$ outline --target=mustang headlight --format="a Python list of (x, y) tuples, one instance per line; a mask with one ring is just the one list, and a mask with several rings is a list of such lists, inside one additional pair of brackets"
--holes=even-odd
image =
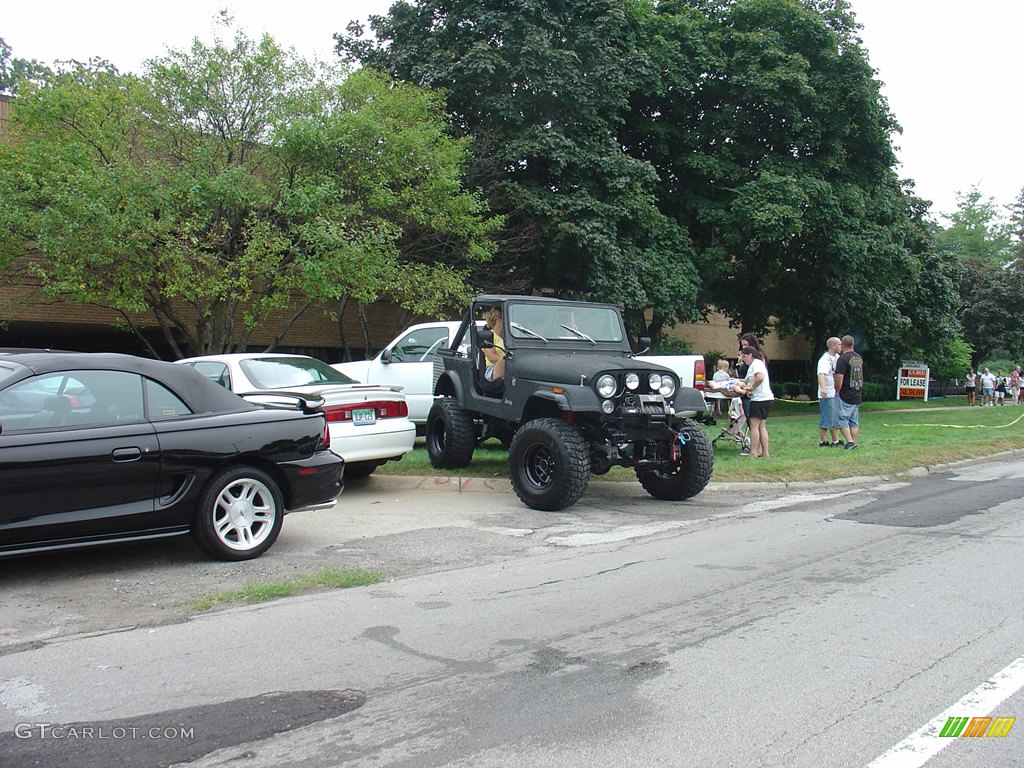
[(640, 381), (640, 378), (638, 374), (634, 372), (628, 372), (625, 377), (625, 385), (627, 389), (632, 390), (638, 389)]
[(657, 372), (649, 373), (648, 385), (651, 391), (655, 392), (659, 391), (662, 385), (662, 374)]
[(668, 375), (663, 375), (661, 378), (661, 384), (658, 390), (665, 398), (669, 398), (676, 392), (676, 386), (672, 377)]
[(609, 398), (614, 395), (617, 390), (617, 382), (613, 376), (606, 374), (598, 378), (596, 385), (596, 389), (599, 395), (603, 398)]

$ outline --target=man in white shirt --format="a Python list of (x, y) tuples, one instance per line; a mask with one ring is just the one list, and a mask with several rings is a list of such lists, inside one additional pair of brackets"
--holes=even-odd
[(982, 390), (984, 406), (995, 406), (994, 397), (996, 382), (996, 377), (991, 373), (990, 369), (986, 367), (981, 374), (980, 379)]
[[(843, 444), (839, 439), (836, 424), (836, 411), (837, 405), (834, 381), (835, 366), (840, 354), (841, 340), (837, 337), (832, 337), (827, 340), (825, 353), (820, 357), (817, 367), (817, 371), (819, 406), (819, 447), (838, 447)], [(830, 432), (831, 441), (827, 440)]]

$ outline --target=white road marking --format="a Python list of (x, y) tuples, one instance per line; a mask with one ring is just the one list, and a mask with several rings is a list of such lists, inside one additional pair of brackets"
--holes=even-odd
[(0, 705), (24, 717), (43, 715), (50, 708), (45, 704), (46, 692), (43, 687), (26, 678), (19, 677), (0, 680)]
[(1024, 657), (1020, 657), (988, 680), (967, 694), (953, 705), (936, 716), (924, 726), (888, 750), (866, 766), (866, 768), (919, 768), (944, 748), (958, 741), (956, 737), (940, 737), (939, 733), (950, 717), (981, 717), (989, 715), (997, 706), (1024, 687)]
[(546, 543), (567, 547), (577, 547), (618, 542), (640, 537), (652, 535), (666, 531), (685, 527), (726, 517), (726, 515), (715, 517), (707, 517), (698, 519), (657, 522), (640, 525), (619, 526), (608, 531), (599, 533), (588, 532), (558, 536), (550, 536), (546, 539)]

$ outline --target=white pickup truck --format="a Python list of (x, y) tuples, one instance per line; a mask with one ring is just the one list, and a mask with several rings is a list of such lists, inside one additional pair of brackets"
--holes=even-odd
[[(373, 359), (335, 364), (331, 366), (359, 382), (377, 384), (400, 384), (404, 386), (410, 421), (423, 426), (433, 401), (434, 363), (438, 350), (448, 348), (461, 321), (435, 321), (411, 326), (389, 343)], [(637, 357), (668, 367), (679, 377), (681, 386), (695, 388), (703, 393), (706, 373), (702, 355), (641, 355)]]

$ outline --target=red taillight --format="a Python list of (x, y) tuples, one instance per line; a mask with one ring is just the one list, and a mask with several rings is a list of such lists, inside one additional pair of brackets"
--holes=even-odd
[(323, 449), (329, 449), (331, 444), (331, 440), (330, 436), (329, 425), (325, 423), (323, 434)]
[(695, 360), (694, 381), (694, 388), (700, 390), (704, 390), (706, 374), (705, 364), (703, 359)]
[(381, 419), (403, 417), (408, 417), (408, 407), (406, 401), (375, 401), (334, 406), (325, 406), (323, 410), (329, 422), (344, 422), (353, 420), (353, 411), (372, 409), (375, 413), (375, 419)]

